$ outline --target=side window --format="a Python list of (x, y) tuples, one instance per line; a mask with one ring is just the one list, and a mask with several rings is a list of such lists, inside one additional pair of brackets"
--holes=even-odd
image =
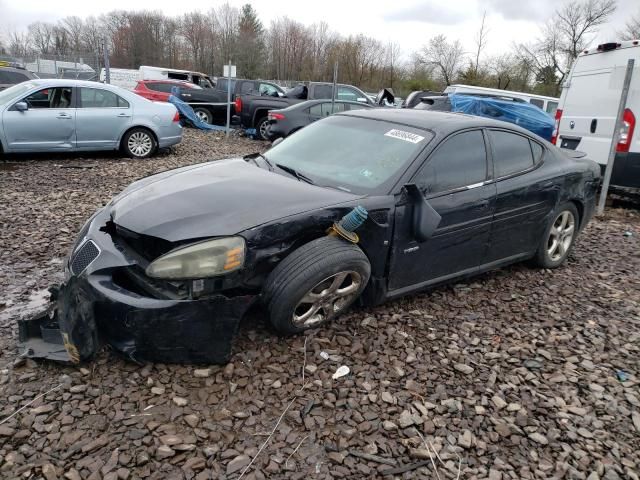
[(278, 97), (278, 92), (276, 88), (272, 85), (271, 84), (261, 83), (259, 87), (259, 91), (261, 95), (272, 96)]
[(28, 80), (27, 76), (21, 73), (10, 71), (6, 71), (0, 70), (0, 84), (16, 84)]
[(315, 116), (322, 116), (323, 114), (323, 105), (324, 104), (320, 103), (309, 108), (309, 114)]
[(216, 84), (216, 89), (223, 90), (227, 91), (227, 80), (226, 78), (224, 79), (218, 79), (217, 83)]
[(80, 88), (80, 108), (125, 108), (129, 106), (128, 102), (112, 92), (107, 90), (88, 88)]
[(332, 86), (330, 85), (315, 85), (314, 90), (314, 98), (317, 99), (331, 99), (332, 93)]
[(416, 182), (419, 186), (427, 186), (427, 193), (438, 193), (483, 182), (487, 179), (487, 165), (486, 150), (483, 136), (481, 130), (475, 130), (458, 134), (446, 140), (444, 144), (440, 145), (417, 174), (415, 178)]
[(253, 91), (254, 87), (253, 82), (247, 82), (242, 82), (241, 84), (240, 93), (244, 95), (249, 94)]
[(542, 146), (536, 142), (530, 139), (530, 143), (533, 155), (534, 164), (535, 164), (539, 163), (542, 159), (543, 154), (544, 150)]
[(170, 93), (173, 86), (173, 84), (163, 83), (148, 83), (146, 87), (152, 90), (161, 92)]
[(495, 174), (497, 178), (523, 171), (530, 168), (534, 165), (532, 150), (528, 138), (516, 134), (503, 131), (492, 130), (488, 132), (492, 141)]
[(354, 89), (349, 87), (337, 86), (337, 98), (341, 100), (352, 101), (358, 101), (357, 99), (363, 97)]
[(327, 102), (322, 104), (322, 112), (323, 116), (328, 116), (334, 113), (345, 111), (345, 104), (341, 102), (334, 102), (333, 109), (331, 102)]
[(544, 109), (544, 101), (539, 99), (530, 99), (530, 103), (542, 109)]
[(72, 91), (72, 87), (57, 87), (55, 88), (50, 88), (41, 90), (32, 94), (24, 99), (30, 108), (71, 108)]
[(346, 104), (346, 106), (348, 110), (352, 110), (367, 109), (368, 107), (368, 105), (361, 102), (356, 103)]
[(558, 106), (558, 102), (552, 101), (548, 101), (546, 109), (546, 112), (550, 114), (551, 116), (555, 116), (556, 111)]

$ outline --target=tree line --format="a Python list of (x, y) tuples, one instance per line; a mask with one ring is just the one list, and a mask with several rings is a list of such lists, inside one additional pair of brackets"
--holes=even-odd
[[(171, 18), (158, 11), (115, 11), (96, 17), (67, 17), (55, 23), (37, 22), (30, 24), (26, 30), (9, 32), (0, 43), (0, 52), (19, 58), (35, 55), (66, 55), (101, 52), (106, 42), (112, 67), (137, 68), (141, 65), (152, 65), (201, 71), (214, 75), (221, 75), (223, 66), (228, 60), (237, 65), (239, 75), (249, 78), (260, 78), (281, 81), (331, 81), (337, 61), (339, 82), (354, 84), (368, 91), (390, 86), (402, 94), (415, 89), (439, 90), (452, 83), (460, 83), (538, 93), (557, 96), (573, 61), (587, 46), (600, 26), (608, 20), (616, 8), (616, 0), (570, 0), (558, 8), (541, 27), (539, 37), (531, 41), (513, 44), (500, 55), (486, 55), (486, 46), (491, 40), (491, 30), (484, 15), (477, 31), (473, 51), (467, 52), (459, 40), (437, 35), (427, 39), (423, 47), (414, 52), (402, 52), (397, 42), (384, 43), (375, 38), (360, 34), (344, 36), (332, 31), (326, 21), (305, 25), (286, 16), (275, 19), (266, 27), (250, 3), (239, 9), (226, 3), (205, 13), (196, 11)], [(624, 39), (640, 37), (640, 11), (630, 19), (617, 37)]]

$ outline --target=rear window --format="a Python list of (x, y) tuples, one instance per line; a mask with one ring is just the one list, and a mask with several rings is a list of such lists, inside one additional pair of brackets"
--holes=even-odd
[(4, 70), (0, 70), (0, 84), (16, 84), (27, 80), (30, 78), (25, 74), (17, 72)]

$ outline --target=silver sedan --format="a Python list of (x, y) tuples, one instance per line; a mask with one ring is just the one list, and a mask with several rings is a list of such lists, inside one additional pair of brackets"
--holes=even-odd
[(172, 104), (153, 102), (119, 87), (93, 82), (73, 80), (52, 79), (48, 80), (32, 80), (21, 83), (0, 92), (0, 152), (14, 153), (25, 152), (64, 152), (96, 150), (121, 150), (132, 158), (145, 158), (153, 155), (158, 148), (164, 148), (180, 143), (183, 134), (177, 110)]

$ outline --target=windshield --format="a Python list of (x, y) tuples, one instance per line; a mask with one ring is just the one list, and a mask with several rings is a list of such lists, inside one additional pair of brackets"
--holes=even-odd
[(318, 185), (329, 186), (360, 194), (366, 194), (382, 189), (389, 190), (408, 165), (434, 136), (428, 131), (383, 121), (338, 115), (321, 120), (304, 128), (266, 152), (266, 156), (272, 164), (288, 167), (307, 177)]
[(3, 105), (13, 100), (17, 100), (19, 96), (26, 92), (36, 85), (27, 81), (15, 85), (4, 90), (0, 91), (0, 105)]

